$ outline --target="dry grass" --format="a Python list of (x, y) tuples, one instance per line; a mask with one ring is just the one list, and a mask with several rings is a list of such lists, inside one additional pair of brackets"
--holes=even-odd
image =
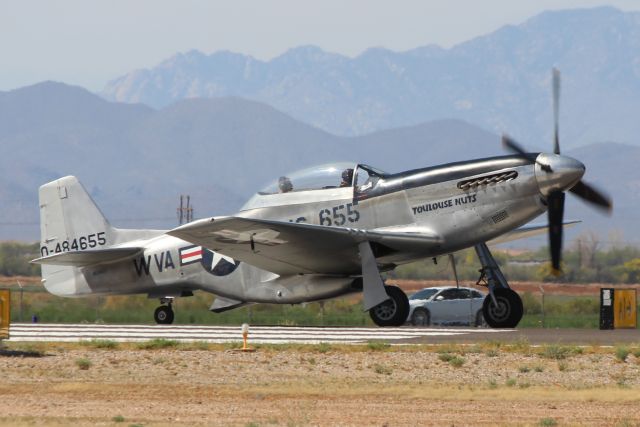
[[(121, 342), (118, 346), (77, 344), (46, 344), (37, 346), (47, 356), (36, 358), (0, 357), (3, 380), (0, 387), (0, 425), (113, 425), (115, 416), (125, 418), (124, 424), (165, 425), (298, 425), (321, 424), (374, 425), (415, 425), (415, 407), (434, 416), (419, 423), (437, 425), (450, 424), (453, 416), (460, 424), (500, 425), (513, 423), (533, 425), (550, 416), (561, 425), (576, 423), (589, 425), (611, 424), (608, 414), (622, 414), (633, 423), (640, 423), (640, 360), (631, 351), (625, 364), (618, 361), (613, 348), (584, 348), (580, 351), (560, 350), (567, 358), (544, 357), (545, 349), (522, 343), (510, 344), (494, 342), (470, 346), (458, 345), (389, 346), (369, 343), (358, 346), (336, 345), (264, 345), (255, 353), (248, 354), (231, 351), (228, 345), (190, 343), (138, 349), (136, 344)], [(83, 358), (91, 361), (90, 369), (79, 369), (75, 361)], [(560, 371), (558, 363), (567, 363), (567, 369)], [(8, 343), (13, 348), (29, 344)], [(458, 359), (465, 360), (462, 364), (451, 363)]]

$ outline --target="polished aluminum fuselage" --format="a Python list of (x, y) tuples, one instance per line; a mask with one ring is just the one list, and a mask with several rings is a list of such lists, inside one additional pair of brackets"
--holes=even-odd
[[(464, 162), (416, 170), (387, 176), (379, 182), (373, 195), (361, 195), (352, 187), (327, 189), (265, 195), (254, 199), (237, 215), (250, 218), (268, 219), (326, 225), (327, 212), (332, 214), (337, 207), (337, 217), (343, 214), (348, 218), (339, 225), (368, 231), (373, 229), (398, 232), (421, 233), (442, 237), (442, 243), (436, 247), (429, 246), (418, 252), (389, 254), (378, 261), (398, 263), (408, 262), (415, 259), (451, 253), (492, 239), (525, 224), (547, 210), (536, 175), (537, 163), (515, 156), (508, 156)], [(493, 182), (481, 182), (487, 177), (497, 177), (511, 172), (516, 178)], [(459, 184), (474, 180), (482, 183), (463, 188)], [(349, 221), (357, 216), (348, 216), (347, 206), (358, 213), (356, 221)]]
[[(422, 258), (443, 255), (488, 241), (528, 222), (545, 211), (545, 193), (559, 184), (541, 171), (533, 153), (530, 157), (508, 156), (456, 163), (384, 176), (370, 193), (361, 193), (354, 187), (334, 188), (265, 195), (253, 198), (236, 216), (346, 227), (356, 229), (418, 234), (437, 237), (440, 243), (408, 252), (389, 251), (376, 259), (383, 269)], [(226, 298), (244, 302), (283, 303), (296, 303), (330, 298), (354, 291), (354, 279), (362, 272), (355, 270), (349, 274), (280, 276), (241, 262), (229, 274), (213, 275), (211, 267), (200, 262), (181, 265), (181, 251), (191, 243), (163, 234), (158, 234), (152, 239), (124, 242), (120, 245), (144, 246), (144, 253), (136, 259), (96, 267), (74, 268), (76, 278), (74, 286), (48, 290), (59, 295), (74, 296), (89, 294), (120, 294), (147, 293), (150, 297), (181, 296), (195, 290), (204, 290)]]

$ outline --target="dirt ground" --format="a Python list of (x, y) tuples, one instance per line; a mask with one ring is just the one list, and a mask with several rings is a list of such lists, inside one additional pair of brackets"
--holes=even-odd
[[(183, 345), (171, 348), (144, 350), (129, 344), (108, 349), (87, 345), (45, 345), (37, 347), (14, 343), (0, 355), (0, 425), (231, 425), (248, 426), (347, 425), (386, 426), (421, 425), (601, 425), (623, 426), (640, 425), (640, 347), (634, 347), (624, 363), (615, 356), (615, 349), (566, 347), (532, 347), (524, 342), (510, 348), (498, 343), (471, 346), (447, 346), (377, 347), (372, 344), (357, 347), (305, 346), (262, 347), (253, 353), (241, 353), (222, 346)], [(21, 357), (19, 351), (36, 349), (45, 353), (40, 357)]]

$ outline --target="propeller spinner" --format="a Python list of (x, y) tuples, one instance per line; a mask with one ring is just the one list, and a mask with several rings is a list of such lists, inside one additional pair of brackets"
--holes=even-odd
[[(565, 197), (564, 191), (568, 190), (586, 202), (595, 207), (610, 213), (612, 209), (612, 201), (607, 195), (581, 180), (585, 170), (584, 164), (572, 158), (560, 155), (558, 116), (559, 112), (560, 80), (560, 72), (554, 68), (552, 72), (553, 104), (554, 128), (553, 154), (542, 153), (537, 156), (535, 161), (537, 165), (536, 172), (537, 179), (540, 184), (542, 194), (546, 196), (548, 208), (549, 240), (550, 252), (553, 271), (559, 274), (561, 261), (564, 205)], [(505, 135), (502, 139), (504, 148), (523, 156), (532, 156), (512, 139)]]

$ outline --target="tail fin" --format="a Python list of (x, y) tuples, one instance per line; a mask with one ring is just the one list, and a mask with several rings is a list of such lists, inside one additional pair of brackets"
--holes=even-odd
[(41, 231), (41, 246), (43, 256), (58, 252), (96, 248), (103, 248), (114, 244), (115, 230), (109, 223), (77, 178), (72, 176), (67, 176), (41, 186), (39, 192)]
[[(62, 252), (104, 248), (114, 244), (117, 230), (112, 227), (77, 178), (73, 176), (67, 176), (43, 185), (39, 188), (40, 221), (41, 231), (41, 256), (46, 256)], [(74, 267), (55, 265), (41, 265), (42, 281), (47, 290), (54, 294), (62, 296), (70, 296), (88, 294), (92, 292), (82, 274)]]
[(39, 194), (41, 229), (41, 256), (45, 257), (56, 254), (61, 254), (54, 259), (64, 261), (56, 264), (51, 261), (45, 263), (40, 260), (42, 275), (42, 281), (46, 289), (51, 293), (62, 296), (77, 296), (94, 293), (107, 293), (105, 289), (92, 289), (80, 267), (100, 261), (113, 261), (130, 255), (141, 249), (145, 241), (162, 235), (165, 230), (150, 230), (120, 229), (112, 227), (76, 177), (68, 176), (48, 183), (40, 187)]

